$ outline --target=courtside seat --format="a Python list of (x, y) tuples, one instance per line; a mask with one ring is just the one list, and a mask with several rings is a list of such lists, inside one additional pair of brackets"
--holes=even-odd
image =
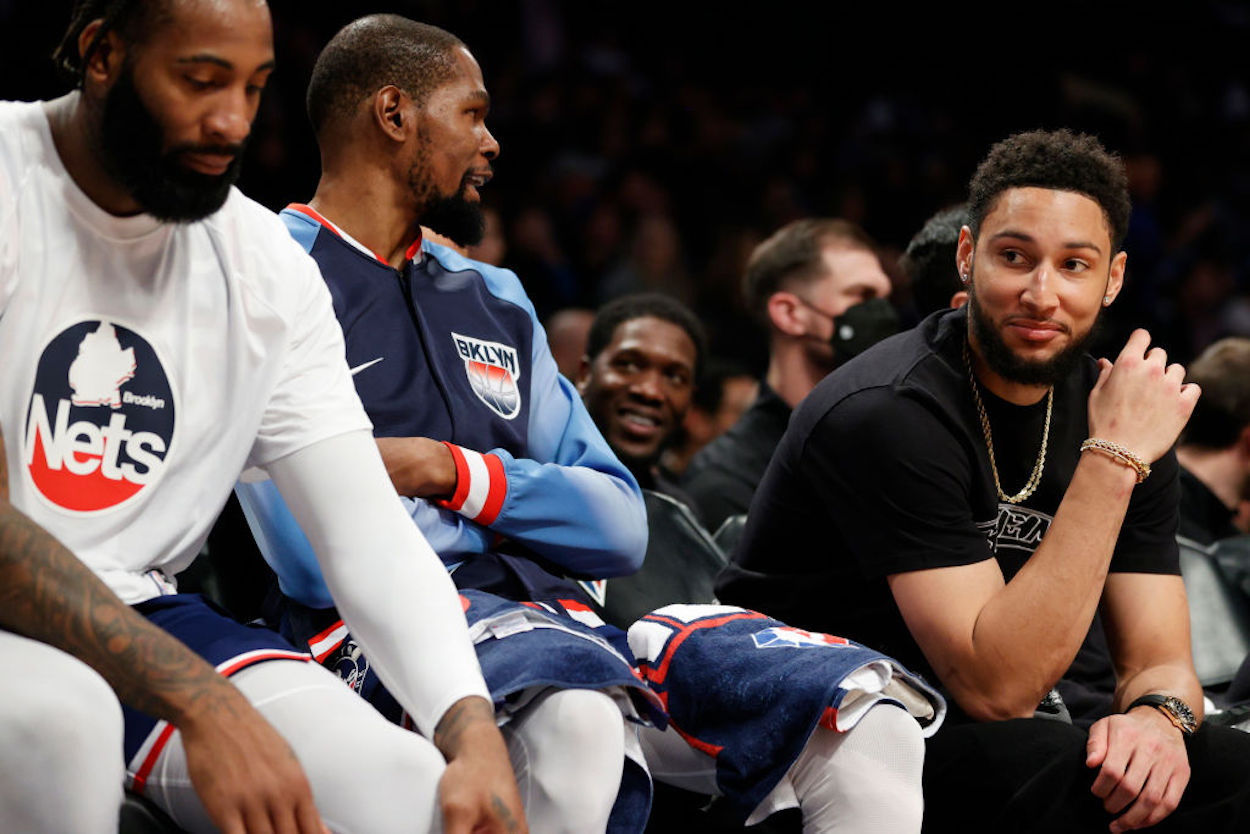
[(264, 560), (236, 495), (232, 494), (210, 532), (206, 545), (193, 564), (177, 576), (179, 592), (202, 594), (224, 609), (236, 620), (245, 623), (272, 618), (278, 579)]
[(1250, 652), (1250, 601), (1228, 578), (1221, 569), (1217, 555), (1219, 544), (1207, 547), (1179, 536), (1181, 570), (1189, 603), (1193, 659), (1200, 683), (1206, 688), (1218, 688), (1227, 685), (1232, 680)]
[(1240, 590), (1246, 599), (1250, 601), (1250, 535), (1241, 535), (1217, 541), (1213, 546), (1213, 556), (1221, 571), (1231, 584)]
[(596, 600), (601, 616), (610, 623), (625, 629), (640, 617), (662, 606), (673, 603), (707, 603), (715, 601), (713, 583), (717, 574), (726, 564), (725, 556), (716, 543), (683, 503), (663, 494), (643, 489), (649, 529), (648, 546), (643, 567), (631, 576), (611, 579), (599, 586), (603, 590)]
[(743, 513), (730, 516), (724, 520), (714, 535), (714, 539), (726, 557), (731, 557), (745, 527), (747, 515)]

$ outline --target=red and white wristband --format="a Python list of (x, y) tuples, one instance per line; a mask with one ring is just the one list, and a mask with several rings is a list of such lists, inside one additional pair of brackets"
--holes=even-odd
[(451, 498), (437, 501), (440, 506), (459, 513), (473, 521), (485, 525), (493, 523), (501, 510), (507, 493), (507, 479), (502, 460), (497, 455), (484, 454), (443, 441), (452, 454), (457, 476), (456, 488)]

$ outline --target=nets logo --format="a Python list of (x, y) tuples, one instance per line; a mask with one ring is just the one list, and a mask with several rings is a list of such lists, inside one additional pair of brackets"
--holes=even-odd
[(517, 351), (513, 347), (499, 343), (484, 341), (452, 332), (451, 336), (458, 352), (464, 361), (468, 380), (476, 396), (495, 413), (506, 420), (511, 420), (519, 414), (521, 407), (521, 397), (518, 385), (521, 375), (519, 368)]
[(91, 320), (71, 325), (50, 341), (41, 354), (26, 422), (24, 441), (24, 463), (38, 492), (53, 505), (69, 511), (92, 512), (113, 508), (132, 499), (160, 478), (175, 429), (175, 406), (171, 387), (154, 349), (137, 333), (109, 321)]
[(848, 646), (848, 641), (843, 638), (821, 633), (816, 633), (797, 628), (783, 626), (765, 629), (752, 635), (756, 648), (764, 649), (769, 648), (806, 648), (840, 646)]

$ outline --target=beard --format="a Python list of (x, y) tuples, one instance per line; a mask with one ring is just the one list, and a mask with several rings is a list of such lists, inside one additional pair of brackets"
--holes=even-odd
[(1085, 333), (1073, 334), (1070, 344), (1048, 359), (1037, 361), (1021, 358), (1004, 341), (1000, 332), (979, 305), (974, 274), (968, 284), (969, 321), (982, 357), (993, 372), (1005, 380), (1024, 385), (1051, 386), (1065, 378), (1079, 365), (1088, 345), (1097, 335), (1101, 320), (1100, 315)]
[[(105, 170), (146, 212), (163, 221), (181, 223), (197, 221), (212, 214), (221, 208), (239, 174), (244, 144), (218, 145), (184, 143), (165, 150), (163, 130), (140, 97), (134, 85), (131, 66), (126, 65), (103, 101), (95, 145)], [(234, 158), (225, 172), (219, 175), (210, 175), (188, 169), (179, 160), (183, 153), (233, 154)]]
[(480, 203), (468, 201), (466, 194), (471, 171), (465, 171), (456, 193), (449, 195), (440, 195), (427, 173), (430, 163), (432, 140), (422, 127), (418, 136), (419, 146), (416, 159), (408, 170), (408, 186), (414, 197), (420, 223), (463, 247), (473, 246), (481, 242), (485, 231), (485, 217)]
[(465, 196), (467, 184), (463, 179), (461, 185), (454, 195), (442, 197), (436, 197), (427, 202), (421, 213), (421, 223), (434, 231), (445, 236), (461, 246), (468, 247), (480, 243), (484, 237), (485, 227), (485, 217), (480, 203), (469, 201)]

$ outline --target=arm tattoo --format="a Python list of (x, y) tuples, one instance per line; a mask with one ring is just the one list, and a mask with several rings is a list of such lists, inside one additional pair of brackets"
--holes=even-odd
[(181, 643), (126, 606), (93, 572), (55, 538), (9, 504), (2, 434), (0, 434), (0, 577), (0, 627), (52, 645), (86, 662), (106, 679), (122, 701), (153, 716), (176, 722), (196, 707), (231, 710), (235, 699), (216, 697), (235, 690), (207, 664)]
[(504, 801), (497, 794), (491, 794), (491, 805), (497, 818), (504, 827), (504, 832), (515, 832), (519, 830), (518, 822)]
[(492, 707), (480, 697), (465, 697), (453, 704), (439, 721), (434, 733), (434, 744), (450, 761), (459, 751), (464, 730), (476, 722), (484, 720), (494, 726), (494, 713)]

